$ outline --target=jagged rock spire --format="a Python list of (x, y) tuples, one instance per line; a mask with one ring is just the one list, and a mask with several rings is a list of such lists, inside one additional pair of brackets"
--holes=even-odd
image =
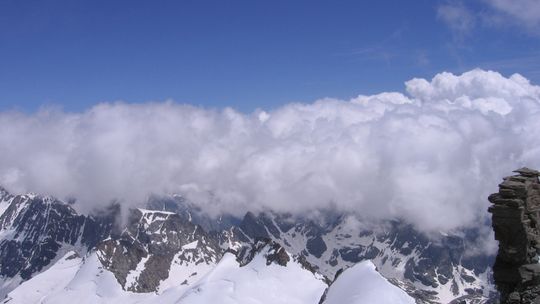
[(540, 266), (539, 262), (540, 246), (540, 184), (539, 180), (540, 172), (527, 168), (522, 168), (514, 171), (517, 175), (506, 177), (499, 186), (499, 192), (490, 195), (488, 199), (493, 204), (488, 210), (492, 215), (492, 223), (496, 238), (499, 242), (498, 254), (493, 268), (495, 282), (501, 295), (501, 303), (520, 304), (525, 303), (540, 303)]

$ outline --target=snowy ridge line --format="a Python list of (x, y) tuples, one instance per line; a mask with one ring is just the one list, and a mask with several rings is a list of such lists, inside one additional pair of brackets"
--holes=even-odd
[[(350, 225), (347, 217), (342, 217), (334, 224), (326, 228), (309, 223), (296, 222), (292, 227), (276, 220), (280, 217), (264, 214), (255, 219), (247, 217), (251, 226), (246, 230), (239, 229), (238, 235), (248, 235), (249, 239), (255, 236), (249, 233), (261, 233), (284, 246), (289, 252), (306, 257), (307, 261), (320, 273), (332, 279), (340, 269), (348, 268), (363, 260), (372, 260), (381, 274), (393, 283), (426, 303), (447, 303), (458, 298), (465, 297), (479, 303), (489, 301), (494, 295), (494, 289), (491, 279), (490, 268), (492, 257), (488, 256), (466, 261), (465, 248), (460, 237), (452, 235), (442, 235), (444, 242), (433, 243), (407, 226), (400, 228), (399, 223), (390, 225), (390, 229), (385, 229), (378, 232), (358, 229), (358, 225)], [(451, 250), (455, 256), (461, 256), (459, 260), (453, 260), (447, 255)], [(257, 225), (265, 226), (265, 229), (256, 228)], [(269, 215), (272, 220), (268, 220)]]
[[(319, 276), (329, 282), (340, 269), (348, 269), (365, 260), (371, 260), (383, 276), (424, 303), (440, 303), (449, 302), (461, 297), (467, 297), (479, 303), (489, 298), (491, 290), (489, 270), (478, 265), (471, 265), (463, 254), (463, 239), (450, 234), (440, 234), (443, 242), (432, 242), (416, 232), (410, 227), (397, 222), (384, 224), (384, 229), (369, 231), (349, 216), (331, 215), (319, 222), (273, 213), (256, 215), (248, 213), (242, 221), (219, 232), (208, 233), (197, 223), (209, 221), (200, 214), (193, 218), (189, 209), (183, 209), (183, 215), (177, 212), (153, 210), (144, 208), (131, 210), (129, 223), (121, 232), (112, 230), (114, 222), (95, 222), (96, 218), (80, 216), (67, 204), (54, 204), (55, 201), (42, 196), (8, 196), (5, 192), (3, 196), (10, 204), (0, 216), (0, 223), (14, 228), (0, 230), (0, 242), (12, 240), (19, 242), (32, 239), (42, 247), (42, 242), (48, 242), (47, 254), (51, 253), (54, 258), (28, 268), (21, 268), (23, 275), (18, 277), (16, 273), (3, 282), (5, 294), (9, 292), (20, 282), (45, 271), (58, 261), (66, 250), (76, 250), (82, 257), (91, 249), (96, 248), (96, 258), (118, 283), (121, 289), (127, 292), (163, 294), (172, 288), (187, 290), (217, 266), (226, 249), (236, 252), (237, 259), (244, 247), (254, 251), (253, 257), (259, 253), (254, 249), (261, 237), (280, 245), (290, 259), (315, 276)], [(22, 248), (11, 253), (32, 261), (38, 260), (46, 253), (32, 250), (26, 254)], [(274, 252), (278, 266), (286, 259), (282, 253)], [(252, 258), (238, 259), (239, 268), (252, 262)], [(450, 251), (459, 258), (455, 260), (445, 255)], [(99, 235), (92, 240), (87, 237), (97, 231)], [(115, 220), (113, 213), (108, 220)]]

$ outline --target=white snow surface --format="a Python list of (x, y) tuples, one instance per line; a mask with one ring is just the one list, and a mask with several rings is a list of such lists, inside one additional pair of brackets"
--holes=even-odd
[(147, 257), (143, 257), (139, 263), (137, 264), (136, 269), (133, 270), (129, 272), (126, 278), (126, 282), (125, 284), (126, 288), (128, 288), (133, 287), (136, 283), (139, 277), (145, 268), (145, 265), (149, 258), (149, 256)]
[(33, 304), (66, 303), (89, 304), (98, 303), (102, 304), (125, 303), (135, 303), (148, 304), (157, 302), (166, 303), (174, 303), (180, 295), (172, 288), (161, 294), (151, 293), (136, 293), (124, 291), (111, 272), (104, 270), (95, 253), (89, 254), (85, 259), (78, 257), (70, 258), (75, 252), (69, 252), (50, 268), (31, 279), (23, 283), (19, 287), (12, 291), (2, 303), (17, 304)]
[(286, 267), (275, 264), (266, 265), (266, 260), (263, 255), (259, 254), (246, 266), (240, 267), (233, 254), (227, 253), (215, 269), (206, 276), (197, 284), (187, 291), (177, 304), (201, 304), (205, 303), (238, 304), (287, 304), (318, 303), (324, 291), (327, 286), (322, 280), (303, 268), (298, 263), (290, 261)]
[(374, 264), (370, 261), (364, 261), (344, 271), (330, 287), (327, 294), (325, 304), (394, 304), (414, 304), (415, 300), (403, 291), (390, 283), (378, 273)]
[[(194, 243), (183, 246), (183, 251), (178, 252), (174, 257), (169, 272), (169, 277), (161, 282), (159, 288), (159, 292), (168, 290), (173, 287), (182, 292), (188, 289), (190, 285), (198, 281), (215, 267), (217, 262), (205, 263), (198, 263), (195, 256), (197, 248), (188, 248), (187, 251), (184, 247)], [(181, 258), (181, 256), (188, 259), (188, 261)]]
[(192, 242), (183, 246), (182, 245), (182, 249), (196, 249), (198, 244), (198, 240), (196, 240)]
[[(155, 293), (135, 293), (123, 290), (112, 273), (103, 268), (96, 254), (92, 253), (83, 258), (76, 256), (74, 252), (69, 252), (47, 270), (22, 284), (10, 293), (2, 303), (21, 304), (75, 303), (80, 304), (101, 303), (106, 304), (111, 303), (171, 303), (184, 304), (215, 303), (226, 304), (230, 303), (241, 304), (310, 304), (317, 303), (327, 286), (320, 277), (302, 268), (301, 265), (291, 260), (285, 267), (275, 264), (266, 265), (265, 254), (259, 254), (246, 266), (240, 267), (234, 255), (227, 253), (218, 264), (203, 277), (188, 285), (182, 284), (178, 281), (174, 284), (169, 283), (167, 288)], [(171, 272), (170, 280), (174, 280), (175, 273)]]
[(4, 213), (9, 206), (11, 202), (12, 198), (6, 199), (1, 199), (0, 197), (0, 216)]

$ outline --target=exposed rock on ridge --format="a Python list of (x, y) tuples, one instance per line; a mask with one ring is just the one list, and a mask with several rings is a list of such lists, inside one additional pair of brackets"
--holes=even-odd
[(0, 187), (0, 278), (12, 278), (18, 276), (25, 281), (48, 266), (58, 258), (58, 253), (66, 248), (84, 251), (91, 249), (100, 241), (110, 235), (113, 229), (114, 219), (118, 210), (109, 210), (109, 213), (96, 216), (85, 216), (77, 214), (71, 206), (51, 197), (35, 195), (11, 195), (4, 189)]
[(540, 265), (539, 261), (540, 247), (540, 184), (539, 180), (540, 172), (526, 168), (515, 170), (517, 175), (506, 177), (499, 186), (499, 192), (489, 196), (489, 201), (493, 204), (488, 210), (492, 215), (492, 223), (496, 238), (499, 242), (499, 248), (497, 257), (493, 267), (494, 279), (501, 296), (501, 303), (519, 304), (524, 303), (540, 303)]
[(442, 234), (436, 241), (415, 230), (412, 225), (399, 221), (390, 221), (378, 226), (384, 229), (371, 229), (367, 226), (358, 230), (345, 215), (330, 216), (324, 221), (320, 221), (283, 214), (265, 213), (255, 214), (247, 213), (240, 225), (231, 229), (232, 240), (225, 238), (227, 243), (255, 243), (261, 239), (269, 239), (280, 244), (292, 255), (300, 257), (311, 265), (314, 271), (333, 279), (339, 269), (349, 267), (366, 260), (372, 260), (382, 275), (423, 303), (447, 303), (456, 299), (462, 300), (466, 298), (468, 303), (481, 303), (496, 296), (489, 281), (489, 272), (495, 256), (479, 255), (467, 255), (467, 247), (481, 236), (474, 229), (463, 231), (464, 235)]
[(178, 214), (169, 212), (140, 209), (132, 209), (128, 225), (118, 237), (110, 237), (97, 245), (97, 253), (100, 261), (106, 269), (112, 272), (120, 284), (126, 290), (134, 292), (157, 292), (161, 282), (169, 277), (170, 269), (174, 266), (181, 267), (190, 264), (216, 264), (222, 255), (222, 250), (217, 241), (209, 235), (199, 226), (184, 220)]

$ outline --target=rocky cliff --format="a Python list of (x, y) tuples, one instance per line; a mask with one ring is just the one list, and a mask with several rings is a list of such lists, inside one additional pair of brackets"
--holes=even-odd
[(23, 195), (12, 195), (0, 186), (0, 298), (21, 282), (27, 280), (46, 269), (57, 261), (65, 252), (73, 250), (81, 254), (93, 249), (100, 241), (110, 236), (114, 229), (114, 219), (119, 211), (118, 206), (113, 206), (100, 214), (85, 216), (78, 214), (71, 206), (52, 197), (31, 194)]
[(540, 303), (540, 265), (539, 261), (540, 247), (540, 183), (538, 179), (540, 172), (526, 168), (514, 171), (517, 175), (506, 177), (499, 186), (499, 192), (489, 196), (489, 200), (493, 205), (488, 209), (492, 216), (492, 223), (496, 238), (499, 242), (499, 248), (497, 257), (493, 267), (494, 279), (501, 296), (501, 303), (519, 304), (524, 303)]
[(117, 236), (112, 236), (97, 244), (96, 249), (98, 257), (102, 265), (113, 274), (125, 290), (135, 292), (157, 292), (166, 285), (171, 273), (176, 273), (175, 280), (179, 280), (185, 284), (191, 283), (201, 276), (218, 262), (223, 253), (218, 241), (205, 232), (201, 227), (183, 219), (177, 213), (140, 209), (132, 209), (126, 228)]

